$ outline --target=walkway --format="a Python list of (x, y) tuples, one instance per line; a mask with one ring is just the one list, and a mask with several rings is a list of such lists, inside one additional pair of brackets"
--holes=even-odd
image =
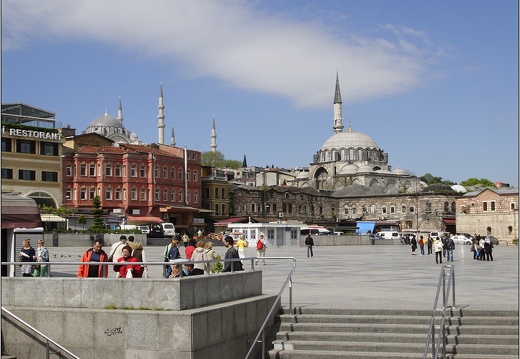
[[(399, 245), (378, 245), (374, 246), (342, 246), (314, 247), (314, 257), (307, 259), (305, 247), (268, 247), (266, 254), (271, 257), (296, 257), (297, 267), (293, 280), (293, 305), (300, 306), (362, 308), (398, 308), (431, 309), (441, 268), (440, 264), (435, 264), (435, 256), (421, 255), (412, 256), (409, 246)], [(455, 261), (448, 263), (455, 266), (456, 293), (456, 305), (467, 305), (471, 308), (518, 309), (518, 246), (495, 246), (493, 253), (495, 261), (491, 262), (474, 261), (470, 246), (458, 245), (455, 251)], [(268, 259), (266, 265), (256, 267), (264, 271), (263, 292), (267, 294), (277, 294), (292, 265), (292, 261)], [(86, 248), (50, 247), (51, 260), (77, 262)], [(147, 246), (145, 250), (148, 261), (162, 261), (163, 246)], [(77, 267), (58, 266), (53, 269), (54, 276), (70, 276), (75, 275)], [(161, 278), (162, 268), (154, 265), (150, 272), (150, 278)], [(226, 249), (222, 247), (213, 247), (222, 258)], [(281, 302), (285, 306), (289, 305), (287, 289)], [(246, 248), (246, 255), (255, 256), (255, 248)], [(247, 261), (244, 268), (249, 269), (250, 265)]]

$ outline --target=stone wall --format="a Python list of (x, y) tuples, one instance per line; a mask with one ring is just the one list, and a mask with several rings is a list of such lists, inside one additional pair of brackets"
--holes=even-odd
[[(254, 338), (275, 300), (273, 296), (262, 295), (262, 271), (243, 271), (243, 272), (178, 279), (141, 279), (137, 280), (73, 278), (2, 278), (2, 305), (29, 324), (81, 358), (108, 359), (125, 359), (129, 358), (164, 359), (170, 358), (193, 359), (220, 358), (243, 359), (249, 347), (248, 340)], [(14, 321), (2, 315), (2, 338), (6, 352), (21, 358), (45, 358), (45, 349), (36, 333), (22, 328)], [(273, 325), (275, 319), (270, 317), (268, 329)], [(111, 304), (118, 309), (105, 309)]]

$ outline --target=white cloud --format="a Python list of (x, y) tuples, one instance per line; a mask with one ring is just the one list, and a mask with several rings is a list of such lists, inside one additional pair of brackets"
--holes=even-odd
[(335, 32), (324, 28), (316, 22), (299, 22), (256, 9), (246, 1), (235, 0), (219, 1), (113, 0), (109, 1), (99, 0), (80, 1), (76, 0), (4, 0), (3, 5), (3, 47), (5, 52), (38, 41), (62, 41), (66, 39), (84, 39), (107, 42), (142, 55), (172, 58), (172, 68), (180, 65), (182, 71), (188, 70), (197, 75), (217, 78), (232, 86), (274, 94), (291, 99), (296, 106), (330, 106), (330, 86), (339, 70), (344, 102), (353, 102), (407, 91), (424, 81), (425, 67), (434, 55), (430, 50), (431, 44), (426, 34), (407, 27), (399, 28), (390, 24), (382, 26), (387, 32), (386, 37), (373, 39), (357, 37), (339, 40), (328, 34)]

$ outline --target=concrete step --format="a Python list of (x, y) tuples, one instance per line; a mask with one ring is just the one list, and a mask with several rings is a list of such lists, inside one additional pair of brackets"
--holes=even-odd
[(416, 333), (422, 333), (426, 336), (428, 329), (428, 324), (416, 325), (408, 325), (404, 326), (400, 324), (381, 324), (375, 325), (368, 323), (284, 323), (282, 322), (280, 326), (280, 331), (291, 331), (314, 332), (350, 332), (373, 333), (397, 333), (401, 334)]
[[(330, 351), (369, 352), (409, 353), (413, 354), (422, 353), (424, 349), (424, 343), (421, 341), (404, 343), (397, 343), (385, 342), (383, 346), (378, 342), (362, 342), (340, 341), (298, 340), (285, 340), (279, 341), (277, 340), (273, 342), (274, 350), (310, 350), (327, 352)], [(451, 352), (453, 348), (449, 350)]]
[(326, 342), (336, 341), (351, 342), (364, 342), (395, 343), (425, 342), (426, 339), (424, 333), (402, 335), (394, 333), (371, 333), (349, 332), (294, 332), (290, 331), (288, 332), (278, 332), (276, 338), (278, 341), (297, 340), (312, 340)]
[(355, 359), (379, 359), (383, 358), (388, 359), (405, 359), (412, 358), (416, 359), (421, 357), (416, 354), (397, 353), (385, 352), (379, 352), (375, 353), (371, 352), (361, 352), (339, 351), (326, 351), (326, 352), (314, 350), (299, 350), (281, 351), (271, 350), (269, 353), (271, 359), (322, 359), (339, 358), (346, 359), (344, 358)]
[[(294, 315), (283, 307), (279, 315), (280, 327), (273, 345), (274, 349), (270, 351), (270, 358), (297, 358), (301, 359), (312, 358), (417, 358), (422, 356), (430, 322), (431, 312), (426, 310), (384, 309), (369, 309), (297, 308)], [(472, 310), (449, 308), (446, 321), (447, 337), (447, 353), (449, 358), (490, 358), (501, 358), (506, 359), (518, 357), (518, 311), (482, 310)], [(435, 322), (436, 333), (438, 333), (440, 319), (437, 315)]]

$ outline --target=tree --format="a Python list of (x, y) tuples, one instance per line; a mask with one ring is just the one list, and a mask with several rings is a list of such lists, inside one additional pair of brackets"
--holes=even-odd
[(241, 161), (233, 160), (226, 160), (224, 156), (221, 152), (217, 151), (213, 152), (212, 150), (208, 152), (203, 152), (201, 155), (201, 164), (204, 166), (210, 166), (220, 168), (228, 168), (237, 169), (241, 167), (242, 163)]
[(442, 177), (436, 177), (430, 174), (431, 173), (426, 173), (426, 174), (420, 177), (420, 180), (424, 182), (428, 185), (431, 185), (440, 183), (445, 184), (451, 186), (455, 184), (453, 181), (449, 180), (443, 180)]
[(201, 164), (204, 166), (223, 167), (222, 165), (224, 161), (224, 155), (219, 151), (211, 151), (207, 152), (202, 152), (201, 157)]
[(78, 221), (82, 226), (84, 231), (85, 228), (85, 225), (87, 221), (85, 215), (83, 214), (81, 214), (78, 219)]
[(465, 187), (490, 187), (494, 188), (495, 187), (494, 183), (489, 180), (484, 178), (480, 179), (474, 178), (470, 178), (460, 183), (460, 184)]
[(92, 200), (93, 206), (94, 207), (92, 211), (93, 217), (94, 217), (93, 224), (91, 228), (92, 231), (97, 233), (102, 232), (106, 229), (105, 228), (104, 222), (102, 217), (103, 211), (102, 207), (101, 206), (101, 201), (99, 196), (95, 196)]

